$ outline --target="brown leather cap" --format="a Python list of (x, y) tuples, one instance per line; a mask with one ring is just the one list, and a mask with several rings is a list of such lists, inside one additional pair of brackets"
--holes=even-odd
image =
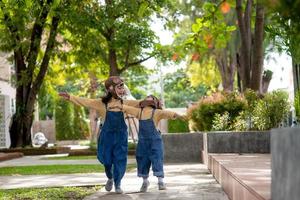
[(139, 106), (142, 108), (149, 106), (150, 106), (157, 109), (162, 109), (162, 105), (160, 100), (156, 97), (154, 95), (150, 95), (145, 98), (151, 97), (154, 100), (144, 100), (140, 102)]
[(104, 84), (107, 91), (108, 89), (109, 91), (110, 86), (116, 87), (114, 86), (124, 83), (124, 81), (118, 76), (110, 76), (105, 82)]

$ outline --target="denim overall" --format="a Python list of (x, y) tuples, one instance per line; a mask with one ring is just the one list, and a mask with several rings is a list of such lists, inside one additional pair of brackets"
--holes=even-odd
[(142, 120), (141, 119), (143, 108), (140, 113), (139, 126), (138, 141), (136, 153), (137, 166), (138, 170), (138, 177), (148, 177), (151, 164), (152, 164), (152, 168), (154, 176), (160, 177), (164, 177), (163, 164), (163, 143), (162, 138), (160, 132), (156, 128), (155, 124), (153, 120), (155, 109), (152, 110), (152, 115), (150, 119)]
[(126, 169), (127, 162), (128, 142), (128, 137), (127, 126), (124, 120), (123, 112), (118, 112), (108, 111), (107, 106), (106, 107), (106, 115), (104, 123), (102, 127), (98, 141), (97, 157), (100, 162), (104, 165), (106, 175), (109, 179), (114, 178), (115, 187), (120, 187), (121, 180), (125, 173)]

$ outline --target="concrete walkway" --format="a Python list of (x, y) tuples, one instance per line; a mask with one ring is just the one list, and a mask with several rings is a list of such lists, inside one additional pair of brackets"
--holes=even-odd
[(103, 187), (99, 192), (85, 198), (85, 200), (94, 200), (98, 199), (105, 200), (161, 200), (169, 199), (183, 200), (228, 200), (227, 196), (219, 185), (208, 171), (204, 165), (200, 164), (182, 164), (180, 165), (165, 165), (165, 169), (166, 175), (165, 181), (167, 186), (167, 190), (163, 191), (158, 191), (157, 180), (154, 176), (149, 177), (150, 182), (150, 186), (147, 193), (138, 193), (139, 189), (142, 183), (142, 179), (136, 177), (136, 173), (131, 173), (126, 175), (122, 182), (122, 188), (125, 193), (123, 194), (117, 194), (113, 192), (106, 192)]
[[(143, 200), (164, 199), (185, 199), (190, 200), (194, 199), (201, 200), (228, 200), (228, 198), (220, 186), (208, 171), (205, 165), (201, 164), (169, 164), (164, 166), (166, 175), (165, 181), (168, 189), (164, 191), (159, 191), (157, 187), (157, 179), (151, 175), (149, 191), (146, 193), (138, 193), (139, 189), (142, 183), (142, 180), (136, 176), (136, 171), (134, 170), (126, 173), (122, 181), (122, 188), (125, 193), (123, 194), (116, 194), (113, 192), (108, 192), (104, 191), (104, 188), (92, 195), (85, 198), (87, 200), (97, 199), (106, 200), (116, 200), (139, 199)], [(0, 189), (26, 188), (39, 187), (77, 186), (83, 186), (104, 185), (106, 181), (106, 177), (104, 173), (90, 173), (88, 174), (72, 174), (50, 175), (29, 175), (7, 176), (0, 176)], [(8, 161), (0, 162), (0, 167), (9, 166), (19, 166), (45, 164), (70, 164), (71, 160), (40, 160), (42, 156), (27, 156), (22, 158)], [(72, 164), (79, 164), (86, 163), (87, 160), (72, 160)], [(128, 159), (128, 163), (134, 163), (135, 159)], [(93, 160), (88, 161), (93, 163)]]

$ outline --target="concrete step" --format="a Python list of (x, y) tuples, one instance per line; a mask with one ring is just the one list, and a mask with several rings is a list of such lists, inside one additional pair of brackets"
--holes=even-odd
[(208, 167), (211, 172), (215, 178), (220, 184), (231, 200), (271, 200), (271, 173), (270, 154), (241, 154), (243, 155), (235, 154), (208, 154)]

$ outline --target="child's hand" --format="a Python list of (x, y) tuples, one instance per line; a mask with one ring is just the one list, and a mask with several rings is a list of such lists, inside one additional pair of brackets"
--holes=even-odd
[(59, 92), (59, 97), (60, 95), (63, 99), (68, 100), (70, 99), (70, 95), (66, 92)]

